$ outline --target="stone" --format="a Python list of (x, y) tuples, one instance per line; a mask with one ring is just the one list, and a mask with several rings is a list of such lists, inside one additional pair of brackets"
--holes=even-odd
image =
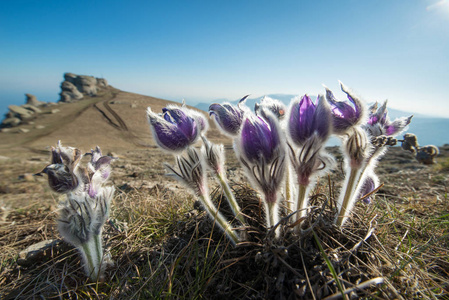
[(46, 127), (43, 125), (37, 125), (33, 128), (38, 129), (43, 129)]
[(70, 82), (75, 85), (75, 80), (76, 82), (77, 75), (72, 73), (65, 73), (64, 76), (64, 80)]
[(28, 247), (20, 252), (18, 258), (17, 263), (22, 266), (29, 266), (35, 263), (42, 261), (45, 257), (49, 258), (52, 252), (52, 250), (59, 242), (59, 240), (50, 239), (50, 240), (41, 241)]
[(21, 106), (33, 112), (34, 113), (42, 113), (42, 110), (41, 110), (35, 106), (30, 104), (26, 104)]
[(64, 81), (61, 85), (61, 90), (62, 90), (60, 95), (61, 97), (59, 101), (64, 102), (71, 102), (77, 100), (79, 100), (83, 98), (83, 94), (80, 92), (74, 84), (68, 81)]
[(102, 78), (96, 78), (97, 80), (97, 86), (101, 88), (106, 88), (108, 87), (108, 83), (106, 79)]
[(97, 80), (95, 77), (83, 75), (79, 75), (75, 80), (75, 85), (80, 92), (87, 95), (92, 96), (96, 96), (97, 94)]
[(21, 122), (22, 121), (18, 118), (15, 117), (11, 118), (7, 118), (2, 121), (2, 125), (6, 127), (14, 127), (20, 124)]
[(131, 108), (137, 108), (138, 107), (137, 104), (133, 104), (135, 103), (131, 104)]
[(2, 128), (1, 130), (0, 128), (0, 132), (5, 133), (12, 132), (12, 129), (10, 128)]
[(21, 133), (27, 133), (31, 130), (24, 128), (19, 128), (18, 132)]
[(60, 110), (58, 109), (52, 109), (51, 112), (51, 114), (54, 114), (60, 112)]
[(15, 105), (10, 105), (8, 107), (10, 111), (11, 112), (21, 119), (21, 120), (26, 119), (31, 117), (33, 113), (25, 108)]
[(25, 94), (26, 98), (26, 104), (29, 105), (37, 107), (38, 106), (42, 106), (43, 104), (43, 102), (37, 100), (36, 96), (35, 96), (31, 94)]

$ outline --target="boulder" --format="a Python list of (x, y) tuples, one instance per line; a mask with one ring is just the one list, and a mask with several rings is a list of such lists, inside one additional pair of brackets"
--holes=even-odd
[(18, 126), (21, 122), (22, 121), (18, 118), (14, 117), (10, 118), (7, 118), (2, 121), (2, 126), (5, 127), (13, 127)]
[(26, 105), (30, 105), (35, 107), (40, 106), (41, 106), (45, 103), (44, 102), (38, 101), (36, 97), (37, 96), (35, 96), (31, 94), (25, 94), (26, 98)]
[(18, 131), (20, 133), (26, 133), (30, 132), (30, 130), (25, 128), (19, 128)]
[(15, 105), (11, 105), (9, 106), (8, 107), (10, 112), (14, 114), (14, 115), (22, 120), (30, 118), (32, 116), (33, 112), (22, 107)]
[(61, 97), (59, 101), (64, 102), (71, 102), (75, 100), (79, 100), (83, 98), (83, 95), (77, 88), (74, 84), (68, 81), (64, 81), (61, 85), (61, 89), (62, 91), (60, 95)]
[(24, 104), (26, 105), (22, 105), (22, 107), (27, 109), (33, 112), (34, 113), (42, 113), (42, 111), (37, 107), (33, 105), (29, 104)]
[(108, 83), (106, 79), (102, 78), (97, 78), (97, 86), (101, 88), (106, 88), (108, 87)]
[(97, 94), (97, 80), (96, 78), (91, 76), (79, 75), (75, 80), (75, 85), (80, 92), (84, 94), (86, 94), (90, 96), (96, 96)]
[(76, 83), (76, 81), (77, 75), (72, 73), (65, 73), (64, 76), (64, 80), (70, 82), (75, 85)]
[(35, 263), (38, 263), (44, 259), (45, 257), (50, 258), (52, 250), (59, 242), (59, 240), (45, 240), (32, 245), (21, 251), (18, 258), (17, 263), (23, 266), (29, 266)]

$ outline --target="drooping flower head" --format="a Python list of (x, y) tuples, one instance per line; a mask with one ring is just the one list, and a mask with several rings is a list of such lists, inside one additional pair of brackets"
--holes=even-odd
[(354, 126), (359, 125), (363, 122), (365, 115), (365, 108), (363, 103), (350, 89), (340, 82), (341, 90), (346, 93), (349, 100), (350, 104), (345, 101), (341, 101), (337, 100), (331, 90), (325, 87), (326, 91), (326, 100), (330, 103), (333, 116), (333, 129), (334, 133), (341, 135), (347, 132), (350, 128)]
[(381, 107), (377, 108), (378, 105), (377, 102), (369, 108), (370, 114), (367, 123), (364, 127), (371, 136), (375, 137), (383, 135), (386, 136), (395, 136), (403, 131), (406, 127), (410, 123), (413, 116), (399, 118), (394, 120), (395, 121), (390, 121), (388, 114), (387, 105), (387, 101), (385, 101)]
[(48, 182), (51, 189), (59, 193), (66, 193), (71, 192), (77, 189), (82, 180), (77, 177), (79, 167), (79, 163), (82, 157), (81, 151), (75, 148), (62, 146), (61, 142), (59, 140), (56, 147), (51, 147), (51, 164), (46, 166), (39, 174), (44, 173), (48, 175)]
[(225, 160), (225, 153), (223, 144), (215, 144), (206, 139), (203, 135), (202, 137), (203, 141), (203, 147), (201, 148), (202, 156), (206, 162), (206, 166), (214, 172), (215, 174), (226, 175), (225, 170), (224, 164)]
[(229, 103), (219, 104), (215, 103), (210, 105), (209, 110), (210, 116), (214, 116), (215, 120), (222, 132), (232, 137), (234, 137), (239, 133), (242, 123), (244, 115), (244, 112), (240, 105), (245, 102), (249, 95), (247, 95), (241, 99), (238, 106), (233, 105)]
[(147, 117), (155, 140), (160, 148), (174, 152), (180, 152), (197, 141), (201, 130), (201, 126), (195, 118), (191, 116), (182, 108), (174, 105), (170, 105), (163, 109), (163, 113), (162, 116), (152, 112), (151, 108), (147, 108)]
[(263, 108), (272, 112), (279, 120), (283, 119), (286, 113), (286, 106), (280, 101), (266, 96), (261, 100), (261, 104), (257, 103), (256, 102), (254, 110), (257, 115), (262, 115), (264, 111), (262, 108)]
[(298, 146), (303, 146), (308, 140), (314, 136), (317, 136), (321, 141), (325, 141), (328, 137), (331, 131), (332, 125), (331, 112), (327, 103), (322, 95), (319, 95), (317, 104), (314, 104), (309, 96), (305, 95), (300, 99), (296, 97), (293, 101), (289, 111), (289, 116), (287, 126), (287, 132), (292, 142)]

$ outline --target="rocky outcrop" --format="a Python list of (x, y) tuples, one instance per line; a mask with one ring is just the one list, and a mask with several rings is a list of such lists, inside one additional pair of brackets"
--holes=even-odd
[(46, 105), (46, 103), (37, 100), (36, 96), (27, 93), (26, 95), (25, 93), (26, 99), (26, 104), (29, 105), (36, 107)]
[(78, 75), (71, 73), (64, 73), (64, 82), (62, 82), (61, 87), (60, 102), (71, 102), (76, 101), (82, 99), (86, 95), (91, 97), (96, 96), (99, 90), (107, 88), (108, 86), (106, 79), (102, 78), (96, 78), (92, 76), (82, 75)]

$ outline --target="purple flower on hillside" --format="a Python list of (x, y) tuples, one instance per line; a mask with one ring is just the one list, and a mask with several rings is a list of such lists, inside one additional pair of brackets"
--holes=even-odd
[[(238, 106), (235, 106), (229, 103), (219, 104), (215, 103), (209, 106), (209, 113), (211, 117), (213, 115), (218, 126), (224, 133), (233, 137), (237, 135), (241, 127), (243, 119), (244, 113), (242, 109)], [(243, 102), (247, 99), (248, 95), (240, 100), (239, 104)]]
[(372, 137), (375, 137), (383, 135), (388, 136), (394, 136), (402, 132), (410, 123), (413, 116), (398, 118), (391, 122), (388, 115), (387, 104), (386, 100), (381, 107), (377, 108), (378, 105), (377, 102), (372, 106), (370, 108), (370, 114), (367, 123), (364, 127)]
[(66, 193), (71, 192), (78, 188), (80, 181), (74, 172), (78, 172), (78, 166), (82, 156), (81, 151), (78, 149), (70, 147), (63, 147), (59, 140), (57, 146), (51, 148), (51, 164), (46, 166), (40, 173), (36, 174), (37, 175), (44, 173), (48, 175), (48, 182), (51, 189), (59, 193)]
[(286, 112), (286, 108), (284, 104), (280, 101), (266, 96), (261, 100), (261, 104), (257, 103), (256, 102), (254, 110), (257, 115), (262, 115), (264, 118), (263, 112), (264, 112), (263, 108), (264, 108), (270, 111), (280, 120), (284, 118)]
[(305, 95), (300, 100), (296, 98), (291, 106), (287, 126), (287, 131), (291, 139), (296, 145), (301, 146), (305, 144), (312, 137), (317, 136), (321, 142), (325, 141), (329, 135), (332, 125), (331, 112), (327, 103), (322, 95), (318, 95), (318, 103), (315, 105), (312, 101), (309, 96)]
[(171, 105), (166, 108), (164, 107), (162, 116), (152, 112), (151, 108), (147, 108), (147, 117), (156, 143), (163, 149), (175, 152), (181, 151), (185, 149), (189, 146), (195, 143), (200, 134), (201, 129), (201, 125), (199, 125), (195, 117), (190, 116), (185, 110), (177, 106)]
[(249, 113), (242, 125), (240, 145), (242, 153), (246, 160), (252, 163), (258, 163), (262, 162), (269, 163), (273, 161), (281, 144), (280, 134), (276, 121), (272, 116), (266, 119)]
[(331, 90), (325, 87), (326, 91), (326, 96), (327, 100), (330, 104), (333, 115), (333, 127), (334, 133), (339, 134), (343, 134), (347, 132), (347, 130), (356, 125), (360, 124), (364, 117), (364, 106), (362, 102), (358, 97), (353, 94), (353, 92), (342, 83), (340, 82), (341, 90), (346, 93), (350, 103), (352, 103), (352, 105), (345, 101), (341, 101), (337, 100)]

